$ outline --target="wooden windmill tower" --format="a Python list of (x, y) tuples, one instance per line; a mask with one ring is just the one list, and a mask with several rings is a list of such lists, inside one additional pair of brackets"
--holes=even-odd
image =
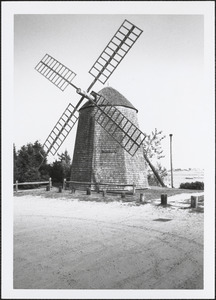
[[(54, 156), (79, 118), (76, 141), (73, 160), (71, 178), (80, 182), (91, 181), (91, 182), (106, 181), (110, 183), (122, 183), (129, 184), (136, 183), (138, 188), (142, 188), (147, 186), (147, 177), (145, 167), (145, 161), (143, 155), (143, 150), (141, 146), (146, 136), (138, 127), (137, 117), (136, 115), (137, 111), (130, 102), (119, 93), (113, 89), (108, 87), (97, 93), (91, 90), (94, 84), (98, 81), (104, 84), (141, 34), (142, 30), (126, 20), (125, 20), (103, 51), (92, 67), (89, 72), (95, 78), (86, 91), (83, 91), (72, 83), (76, 74), (47, 53), (35, 68), (36, 70), (63, 91), (69, 85), (75, 88), (77, 93), (82, 96), (76, 106), (69, 104), (46, 140), (43, 146), (45, 152), (45, 156), (51, 152)], [(86, 99), (89, 101), (79, 109), (81, 102)]]
[[(142, 147), (139, 148), (133, 156), (129, 153), (117, 142), (113, 138), (95, 119), (99, 114), (94, 106), (89, 101), (79, 109), (79, 118), (75, 145), (71, 173), (71, 180), (75, 181), (92, 182), (111, 183), (113, 188), (119, 184), (130, 185), (136, 182), (136, 188), (143, 188), (148, 186), (145, 164)], [(117, 91), (110, 87), (104, 87), (98, 94), (104, 97), (114, 107), (118, 109), (133, 125), (129, 131), (131, 134), (135, 128), (134, 126), (138, 127), (137, 115), (137, 111), (133, 105), (123, 96)], [(116, 137), (120, 140), (125, 137), (123, 132), (119, 130), (116, 133)], [(108, 123), (106, 128), (112, 130), (112, 129)], [(102, 125), (106, 126), (105, 120)], [(128, 186), (123, 189), (130, 189)]]

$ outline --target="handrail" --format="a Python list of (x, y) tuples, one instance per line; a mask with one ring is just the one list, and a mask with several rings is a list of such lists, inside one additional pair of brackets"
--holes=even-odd
[(66, 181), (66, 179), (64, 179), (63, 184), (63, 189), (67, 188), (66, 187), (66, 184), (70, 183), (74, 184), (87, 185), (95, 185), (98, 189), (99, 191), (99, 186), (108, 186), (113, 187), (111, 186), (126, 187), (133, 187), (133, 194), (135, 194), (135, 190), (136, 186), (135, 184), (126, 184), (110, 183), (94, 182), (87, 182), (71, 181)]
[(51, 189), (52, 185), (52, 180), (53, 179), (49, 178), (49, 181), (32, 182), (20, 182), (19, 184), (18, 180), (15, 181), (17, 182), (12, 185), (15, 186), (15, 190), (17, 193), (18, 189), (18, 186), (21, 185), (30, 185), (34, 184), (38, 185), (45, 184), (49, 184), (49, 189)]
[(130, 186), (137, 186), (134, 184), (123, 184), (113, 183), (109, 183), (93, 182), (86, 182), (70, 181), (65, 181), (65, 183), (71, 183), (87, 185), (87, 184), (90, 185), (101, 185), (116, 186), (125, 186), (123, 187)]
[(18, 183), (20, 182), (13, 184), (14, 186), (18, 184), (19, 185), (24, 185), (37, 184), (46, 184), (50, 182), (48, 181), (45, 181), (41, 182), (26, 182)]

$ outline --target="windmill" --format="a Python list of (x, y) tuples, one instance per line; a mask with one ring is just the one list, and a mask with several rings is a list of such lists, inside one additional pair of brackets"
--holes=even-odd
[(107, 133), (114, 140), (133, 158), (144, 141), (146, 136), (133, 121), (128, 118), (125, 114), (108, 100), (103, 94), (97, 93), (92, 90), (94, 84), (98, 81), (103, 84), (105, 83), (142, 33), (142, 30), (127, 20), (124, 21), (100, 55), (92, 67), (89, 72), (94, 78), (92, 82), (86, 91), (79, 88), (72, 82), (77, 74), (51, 56), (46, 54), (35, 68), (38, 72), (59, 88), (60, 90), (64, 91), (68, 85), (71, 85), (81, 97), (77, 104), (74, 106), (70, 103), (65, 110), (54, 127), (43, 145), (44, 152), (43, 159), (50, 153), (54, 156), (78, 120), (79, 118), (78, 109), (85, 98), (94, 108), (94, 119)]

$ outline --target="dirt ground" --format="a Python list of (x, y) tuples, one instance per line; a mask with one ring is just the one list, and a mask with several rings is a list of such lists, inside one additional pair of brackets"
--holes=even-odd
[[(72, 194), (68, 191), (59, 194), (56, 189), (49, 192), (41, 191), (15, 193), (14, 202), (14, 289), (21, 289), (159, 289), (203, 289), (203, 222), (204, 196), (199, 197), (199, 207), (195, 209), (190, 208), (190, 200), (191, 194), (186, 191), (176, 190), (176, 196), (172, 189), (168, 197), (168, 206), (164, 207), (160, 205), (159, 195), (161, 190), (155, 192), (145, 191), (144, 195), (145, 203), (139, 203), (140, 194), (122, 199), (120, 195), (116, 196), (107, 195), (104, 197), (100, 194), (93, 193), (88, 197), (83, 191)], [(151, 193), (155, 197), (148, 197)]]

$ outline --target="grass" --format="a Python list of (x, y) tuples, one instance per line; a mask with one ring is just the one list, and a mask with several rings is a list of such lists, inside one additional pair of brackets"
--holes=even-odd
[(46, 188), (42, 188), (25, 190), (20, 190), (17, 192), (13, 192), (16, 197), (27, 195), (36, 196), (42, 196), (42, 197), (55, 199), (62, 198), (70, 200), (77, 199), (80, 201), (86, 201), (105, 202), (105, 203), (117, 201), (126, 202), (140, 202), (140, 194), (143, 193), (145, 201), (149, 201), (161, 198), (161, 194), (167, 194), (167, 197), (179, 194), (186, 193), (193, 193), (202, 192), (204, 191), (190, 190), (180, 189), (172, 188), (174, 189), (168, 188), (153, 187), (149, 189), (137, 190), (135, 195), (126, 194), (125, 198), (121, 198), (121, 194), (114, 194), (108, 193), (103, 196), (102, 193), (91, 192), (91, 195), (87, 195), (85, 191), (77, 191), (73, 193), (69, 190), (64, 190), (60, 193), (58, 188), (53, 187), (50, 191), (46, 191)]

